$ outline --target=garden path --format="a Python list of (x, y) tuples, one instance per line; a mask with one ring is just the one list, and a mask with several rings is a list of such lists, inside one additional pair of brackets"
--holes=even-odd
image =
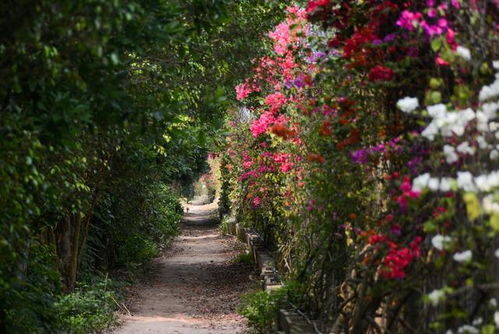
[(167, 250), (154, 262), (153, 267), (145, 282), (138, 286), (129, 308), (131, 313), (122, 316), (123, 326), (115, 330), (116, 334), (146, 333), (221, 334), (243, 333), (246, 329), (243, 319), (234, 312), (239, 300), (239, 296), (251, 286), (248, 278), (252, 269), (249, 265), (233, 263), (232, 258), (240, 252), (240, 244), (231, 237), (221, 236), (215, 224), (217, 209), (216, 204), (206, 205), (188, 205), (184, 217), (182, 233), (175, 241), (172, 247)]

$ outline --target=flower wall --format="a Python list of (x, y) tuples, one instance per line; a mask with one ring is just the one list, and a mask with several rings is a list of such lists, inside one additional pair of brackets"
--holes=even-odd
[(281, 270), (288, 279), (304, 283), (307, 293), (299, 307), (318, 320), (322, 331), (362, 333), (373, 332), (415, 333), (494, 333), (499, 326), (498, 296), (499, 252), (499, 99), (498, 0), (354, 1), (317, 0), (299, 3), (288, 8), (288, 17), (268, 34), (269, 50), (267, 55), (255, 61), (254, 71), (236, 89), (238, 104), (229, 114), (226, 154), (222, 158), (222, 185), (233, 212), (242, 222), (259, 230), (268, 246), (279, 253)]

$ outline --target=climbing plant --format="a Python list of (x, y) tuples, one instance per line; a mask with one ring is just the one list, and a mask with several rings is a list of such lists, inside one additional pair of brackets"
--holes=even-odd
[(280, 270), (290, 279), (305, 283), (307, 290), (300, 307), (316, 320), (321, 332), (346, 333), (450, 333), (493, 333), (498, 326), (497, 295), (498, 139), (497, 124), (498, 96), (497, 1), (381, 1), (345, 1), (321, 0), (297, 2), (287, 9), (287, 18), (268, 33), (269, 48), (266, 55), (257, 59), (250, 75), (235, 87), (238, 102), (231, 110), (226, 123), (228, 132), (223, 161), (225, 199), (238, 219), (261, 232), (267, 245), (280, 255)]

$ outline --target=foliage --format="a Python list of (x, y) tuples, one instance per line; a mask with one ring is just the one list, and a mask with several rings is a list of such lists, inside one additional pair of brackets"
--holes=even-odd
[(82, 283), (77, 287), (75, 291), (67, 295), (61, 296), (59, 300), (55, 303), (52, 310), (57, 315), (59, 323), (59, 327), (58, 331), (79, 334), (97, 332), (105, 329), (116, 322), (115, 308), (119, 298), (113, 290), (113, 282), (106, 277), (95, 279), (87, 283)]
[[(263, 1), (225, 1), (129, 0), (121, 1), (87, 0), (82, 1), (40, 0), (34, 3), (26, 1), (3, 1), (0, 5), (0, 73), (3, 79), (0, 85), (0, 206), (0, 332), (41, 332), (50, 327), (54, 318), (46, 313), (61, 292), (56, 289), (44, 291), (40, 285), (31, 283), (28, 277), (36, 277), (42, 282), (59, 276), (64, 294), (73, 291), (82, 272), (143, 262), (152, 257), (175, 232), (178, 208), (166, 187), (178, 187), (190, 183), (203, 170), (208, 147), (221, 121), (230, 90), (250, 65), (250, 60), (262, 51), (259, 33), (275, 23), (274, 5)], [(54, 259), (52, 265), (39, 266), (32, 261), (38, 243), (47, 246)], [(18, 322), (13, 315), (24, 313), (29, 320)], [(128, 228), (132, 232), (129, 239), (123, 234)]]
[(247, 318), (250, 326), (258, 333), (271, 333), (274, 324), (279, 312), (279, 309), (283, 307), (285, 296), (285, 291), (281, 289), (269, 292), (263, 291), (259, 291), (247, 294), (242, 297), (240, 308), (240, 314)]
[(497, 296), (497, 211), (499, 182), (497, 176), (497, 98), (499, 94), (496, 73), (499, 69), (497, 43), (498, 3), (493, 1), (326, 1), (302, 1), (304, 7), (292, 6), (287, 9), (288, 16), (267, 35), (271, 44), (266, 55), (256, 60), (251, 75), (234, 88), (239, 103), (230, 108), (226, 126), (229, 133), (222, 160), (224, 203), (230, 203), (239, 220), (261, 231), (268, 246), (279, 251), (281, 269), (287, 276), (307, 284), (306, 296), (301, 305), (322, 325), (321, 331), (365, 333), (382, 331), (412, 333), (490, 330), (490, 326), (498, 326)]
[(242, 264), (252, 264), (253, 262), (253, 256), (251, 253), (247, 252), (243, 252), (239, 254), (234, 258), (233, 262), (237, 264), (241, 263)]
[(295, 281), (289, 281), (284, 287), (269, 291), (261, 291), (251, 292), (243, 296), (239, 308), (239, 313), (247, 318), (250, 326), (257, 333), (273, 333), (279, 313), (279, 309), (288, 309), (300, 301), (304, 292), (303, 285)]

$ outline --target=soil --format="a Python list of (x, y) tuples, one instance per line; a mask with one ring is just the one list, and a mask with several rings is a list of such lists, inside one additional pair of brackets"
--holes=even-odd
[(245, 320), (236, 313), (236, 308), (239, 302), (240, 295), (249, 290), (253, 284), (249, 279), (252, 269), (250, 265), (233, 262), (234, 257), (241, 253), (242, 245), (232, 237), (221, 235), (216, 226), (216, 218), (217, 208), (215, 204), (206, 205), (187, 205), (181, 234), (169, 249), (164, 251), (161, 257), (154, 261), (150, 275), (137, 287), (129, 308), (130, 314), (120, 315), (124, 325), (112, 332), (118, 334), (143, 333), (182, 333), (186, 334), (197, 333), (203, 334), (246, 333)]

